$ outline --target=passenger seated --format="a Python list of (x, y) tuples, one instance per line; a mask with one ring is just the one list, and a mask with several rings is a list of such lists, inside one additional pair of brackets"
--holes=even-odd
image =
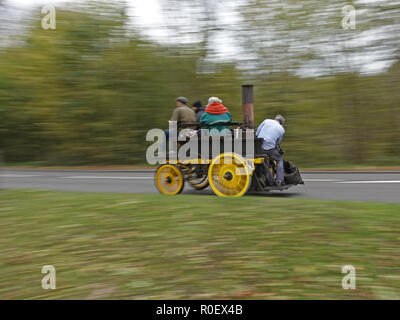
[[(176, 106), (174, 110), (173, 111), (170, 121), (176, 121), (178, 126), (179, 126), (180, 123), (185, 122), (196, 122), (196, 117), (195, 113), (192, 109), (187, 106), (188, 102), (187, 98), (181, 96), (181, 97), (176, 98)], [(170, 135), (176, 135), (176, 132), (172, 132), (171, 133), (169, 129), (165, 130), (164, 129), (165, 136), (165, 140), (164, 138), (162, 150), (167, 150), (167, 147), (169, 143), (169, 139)], [(164, 152), (160, 152), (159, 156), (164, 156)], [(188, 128), (185, 133), (190, 129), (194, 129), (192, 128)], [(196, 131), (193, 130), (196, 135)]]
[(195, 113), (196, 117), (196, 121), (199, 122), (201, 117), (204, 112), (204, 108), (200, 100), (196, 100), (192, 105), (192, 109)]
[(226, 124), (232, 122), (232, 117), (230, 113), (227, 108), (223, 105), (221, 100), (217, 97), (210, 97), (208, 100), (208, 104), (206, 107), (204, 112), (201, 117), (199, 122), (201, 123), (201, 129), (209, 129), (209, 135), (226, 135), (230, 134), (229, 128)]

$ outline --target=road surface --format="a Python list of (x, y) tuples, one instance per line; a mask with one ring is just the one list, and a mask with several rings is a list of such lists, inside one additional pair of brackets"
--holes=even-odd
[[(0, 188), (9, 189), (40, 189), (70, 191), (87, 192), (145, 193), (158, 193), (154, 183), (154, 173), (150, 171), (106, 171), (92, 170), (88, 171), (12, 169), (1, 169), (0, 174)], [(336, 200), (373, 201), (395, 203), (400, 203), (400, 172), (303, 172), (302, 176), (305, 182), (305, 186), (297, 186), (285, 191), (277, 191), (258, 194), (258, 196), (275, 197), (302, 198)], [(200, 191), (194, 190), (187, 184), (183, 193), (190, 194), (213, 194), (210, 188)]]

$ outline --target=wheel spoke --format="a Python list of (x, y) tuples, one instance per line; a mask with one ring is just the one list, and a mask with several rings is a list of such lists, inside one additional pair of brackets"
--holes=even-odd
[(156, 172), (156, 185), (160, 192), (166, 194), (173, 195), (178, 193), (182, 191), (184, 184), (183, 176), (179, 168), (173, 165), (168, 164), (160, 166)]
[(240, 156), (233, 154), (220, 154), (213, 162), (210, 166), (209, 175), (211, 178), (210, 182), (214, 191), (217, 195), (228, 196), (239, 196), (245, 193), (250, 183), (250, 175), (244, 161)]

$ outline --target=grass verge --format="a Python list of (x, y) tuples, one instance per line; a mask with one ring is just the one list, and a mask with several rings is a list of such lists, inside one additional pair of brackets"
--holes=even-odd
[[(237, 199), (187, 195), (172, 197), (157, 195), (117, 194), (100, 194), (21, 190), (0, 190), (0, 298), (5, 299), (193, 299), (335, 299), (343, 298), (360, 299), (400, 299), (400, 205), (386, 204), (271, 198), (248, 196)], [(41, 267), (48, 264), (55, 266), (57, 277), (57, 290), (47, 291), (41, 288)], [(356, 290), (343, 290), (341, 267), (350, 264), (356, 268)]]

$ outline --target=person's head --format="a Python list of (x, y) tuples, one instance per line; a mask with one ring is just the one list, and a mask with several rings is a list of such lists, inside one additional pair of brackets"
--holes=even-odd
[(217, 103), (222, 103), (223, 101), (217, 97), (210, 97), (208, 100), (208, 104)]
[(176, 99), (176, 106), (179, 107), (185, 105), (187, 105), (188, 101), (188, 99), (182, 96), (177, 98)]
[(279, 114), (275, 116), (275, 120), (278, 121), (282, 126), (285, 122), (285, 118), (281, 115)]
[(198, 110), (202, 109), (202, 104), (200, 100), (195, 101), (192, 105), (192, 109), (195, 111), (200, 111)]

